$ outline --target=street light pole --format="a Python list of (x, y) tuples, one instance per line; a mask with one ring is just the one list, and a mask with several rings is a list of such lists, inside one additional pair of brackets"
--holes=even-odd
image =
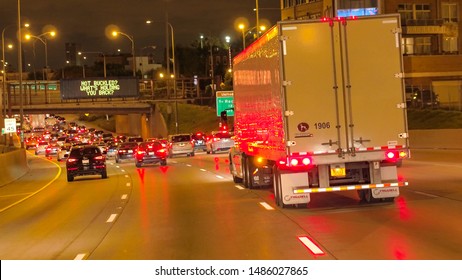
[(2, 86), (2, 94), (0, 97), (1, 102), (2, 106), (2, 113), (3, 117), (6, 117), (6, 111), (7, 113), (6, 106), (6, 78), (7, 80), (6, 74), (6, 70), (5, 51), (5, 41), (4, 34), (6, 30), (9, 26), (8, 26), (4, 28), (2, 32), (2, 72), (3, 79)]
[(226, 35), (225, 40), (228, 45), (228, 53), (229, 67), (229, 71), (233, 70), (232, 69), (232, 65), (231, 50), (231, 37)]
[(239, 28), (242, 32), (243, 50), (246, 48), (245, 47), (245, 25), (243, 24), (241, 24), (238, 26)]
[(22, 40), (21, 29), (21, 25), (20, 0), (17, 1), (17, 5), (18, 11), (17, 10), (18, 22), (18, 26), (17, 24), (18, 32), (18, 58), (19, 80), (19, 84), (20, 106), (20, 133), (21, 133), (20, 137), (21, 149), (25, 148), (24, 147), (24, 142), (22, 141), (24, 116), (23, 105), (22, 83)]
[[(169, 94), (170, 88), (169, 83), (169, 79), (171, 79), (170, 62), (172, 62), (173, 68), (173, 92), (175, 100), (175, 129), (177, 134), (179, 132), (178, 115), (178, 103), (176, 93), (176, 68), (175, 53), (175, 49), (174, 30), (172, 24), (168, 20), (168, 12), (165, 15), (165, 33), (166, 55), (166, 59), (167, 81), (166, 85), (167, 87), (167, 99), (169, 99)], [(169, 33), (171, 33), (171, 37), (172, 57), (170, 57), (170, 42)], [(154, 21), (150, 20), (147, 20), (146, 23), (150, 24)], [(202, 44), (202, 37), (201, 38), (201, 46)]]
[(175, 49), (174, 32), (173, 27), (168, 21), (167, 23), (171, 30), (172, 50), (172, 54), (173, 74), (173, 83), (174, 81), (173, 87), (175, 99), (175, 121), (176, 133), (179, 133), (178, 111), (178, 104), (176, 90), (176, 70), (175, 53)]
[(260, 36), (260, 32), (259, 32), (260, 27), (259, 22), (259, 0), (256, 0), (256, 20), (257, 34), (257, 38), (261, 37)]
[(133, 62), (132, 60), (133, 66), (132, 64), (133, 72), (133, 77), (136, 77), (136, 68), (135, 53), (134, 40), (133, 36), (131, 36), (119, 31), (113, 31), (113, 36), (115, 36), (118, 34), (120, 34), (126, 37), (131, 41), (131, 46), (132, 58)]
[[(26, 36), (25, 36), (28, 41), (31, 38), (35, 38), (35, 39), (40, 41), (44, 44), (45, 54), (45, 64), (46, 80), (48, 80), (48, 56), (47, 43), (47, 39), (44, 37), (49, 34), (53, 37), (54, 37), (56, 33), (53, 31), (49, 31), (36, 36), (36, 35), (27, 34)], [(35, 59), (35, 40), (33, 43), (33, 47), (34, 57)], [(34, 60), (34, 64), (35, 66), (35, 62)]]

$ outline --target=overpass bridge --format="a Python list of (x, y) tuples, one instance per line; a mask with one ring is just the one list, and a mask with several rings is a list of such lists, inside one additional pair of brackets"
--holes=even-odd
[[(101, 114), (114, 115), (116, 120), (116, 133), (138, 135), (145, 137), (166, 137), (168, 132), (166, 124), (156, 105), (162, 103), (175, 104), (179, 102), (186, 103), (193, 103), (201, 105), (210, 104), (214, 97), (203, 95), (198, 86), (194, 92), (185, 90), (184, 81), (178, 84), (174, 93), (171, 86), (169, 92), (167, 87), (160, 87), (142, 80), (122, 78), (110, 78), (106, 79), (100, 78), (89, 79), (54, 81), (23, 81), (22, 88), (22, 94), (19, 93), (19, 83), (12, 81), (7, 84), (8, 89), (4, 96), (6, 106), (2, 109), (6, 115), (20, 114), (21, 110), (25, 114)], [(106, 93), (111, 90), (115, 93), (110, 96), (102, 95), (95, 98), (91, 95), (95, 90)], [(144, 85), (151, 85), (150, 90), (146, 91)]]

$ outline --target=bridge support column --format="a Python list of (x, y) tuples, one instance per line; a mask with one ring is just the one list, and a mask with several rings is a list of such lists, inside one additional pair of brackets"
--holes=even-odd
[(115, 122), (116, 132), (117, 134), (132, 135), (141, 135), (141, 114), (129, 114), (127, 115), (116, 115), (115, 118)]
[(167, 138), (168, 134), (168, 131), (167, 126), (165, 120), (163, 116), (159, 111), (160, 110), (153, 110), (152, 114), (149, 118), (148, 125), (149, 133), (150, 137), (163, 138)]
[(141, 135), (144, 139), (152, 137), (161, 138), (166, 138), (168, 134), (168, 131), (166, 123), (161, 113), (156, 110), (152, 110), (152, 114), (137, 114), (119, 115), (115, 115), (115, 125), (117, 134), (132, 135)]

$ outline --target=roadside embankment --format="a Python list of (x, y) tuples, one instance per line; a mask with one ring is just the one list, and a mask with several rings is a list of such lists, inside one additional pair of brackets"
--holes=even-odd
[(409, 133), (410, 148), (413, 149), (462, 149), (462, 129), (430, 129), (428, 130), (410, 130)]

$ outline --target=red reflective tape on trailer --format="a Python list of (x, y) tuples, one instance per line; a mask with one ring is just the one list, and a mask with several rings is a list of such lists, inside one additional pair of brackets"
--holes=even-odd
[(299, 236), (298, 239), (315, 255), (323, 255), (326, 253), (320, 249), (309, 237), (305, 236)]
[(323, 188), (311, 188), (295, 189), (293, 192), (294, 194), (307, 193), (333, 192), (338, 191), (356, 190), (369, 189), (378, 188), (399, 187), (408, 186), (408, 182), (395, 182), (393, 183), (387, 183), (373, 184), (357, 185), (339, 186)]

